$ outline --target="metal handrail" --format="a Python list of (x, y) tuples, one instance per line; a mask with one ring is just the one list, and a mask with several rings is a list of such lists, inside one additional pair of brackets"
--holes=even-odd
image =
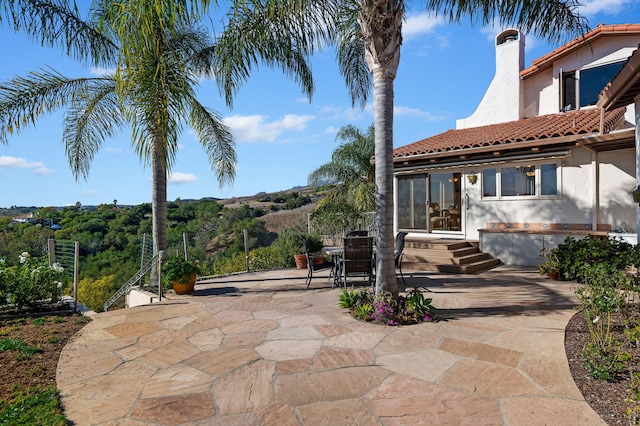
[(128, 280), (122, 287), (103, 304), (103, 310), (107, 311), (110, 306), (123, 295), (129, 292), (130, 289), (135, 285), (155, 266), (162, 260), (163, 252), (161, 251), (151, 259), (137, 271), (135, 275)]

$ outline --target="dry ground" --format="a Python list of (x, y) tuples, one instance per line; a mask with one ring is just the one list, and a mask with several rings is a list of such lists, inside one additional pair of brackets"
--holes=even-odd
[(40, 350), (32, 354), (29, 359), (21, 359), (21, 351), (11, 350), (0, 351), (0, 401), (8, 402), (16, 390), (25, 389), (37, 386), (43, 389), (56, 385), (56, 374), (57, 364), (61, 350), (73, 335), (78, 331), (90, 320), (86, 317), (75, 315), (50, 316), (8, 319), (0, 319), (0, 342), (6, 342), (6, 339), (20, 339), (26, 346)]

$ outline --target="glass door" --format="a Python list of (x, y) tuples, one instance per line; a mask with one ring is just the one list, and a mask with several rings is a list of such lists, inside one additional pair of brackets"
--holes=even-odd
[(420, 174), (398, 177), (397, 192), (397, 217), (399, 229), (408, 230), (420, 230), (432, 232), (445, 231), (462, 231), (461, 198), (461, 173), (437, 173), (435, 174)]
[(429, 208), (429, 231), (462, 231), (461, 200), (461, 173), (438, 173), (429, 175), (429, 192), (428, 196)]

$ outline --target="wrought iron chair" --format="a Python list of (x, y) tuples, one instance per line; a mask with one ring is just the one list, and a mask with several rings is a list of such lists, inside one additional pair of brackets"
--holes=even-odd
[(394, 255), (394, 260), (395, 268), (399, 270), (400, 276), (405, 287), (406, 287), (406, 282), (403, 275), (402, 268), (403, 253), (405, 242), (405, 238), (408, 233), (406, 232), (398, 232), (396, 236), (395, 242)]
[(306, 279), (306, 283), (307, 289), (309, 288), (311, 281), (313, 277), (313, 271), (321, 269), (328, 266), (324, 263), (317, 265), (314, 262), (314, 256), (311, 255), (308, 248), (308, 244), (307, 239), (303, 237), (303, 245), (306, 257), (308, 273)]
[(373, 266), (373, 237), (350, 237), (344, 239), (344, 253), (340, 261), (340, 270), (342, 278), (342, 285), (346, 288), (348, 277), (359, 276), (366, 277), (371, 285), (374, 283)]

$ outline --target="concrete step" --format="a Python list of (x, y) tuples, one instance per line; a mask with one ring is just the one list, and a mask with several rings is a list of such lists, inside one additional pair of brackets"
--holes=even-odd
[(499, 259), (495, 259), (479, 250), (477, 241), (437, 239), (431, 240), (414, 240), (405, 240), (405, 245), (403, 261), (403, 268), (426, 271), (433, 271), (457, 273), (474, 273), (492, 268), (502, 263)]
[(438, 265), (438, 271), (443, 272), (465, 274), (470, 274), (488, 270), (493, 268), (501, 264), (500, 259), (490, 258), (485, 260), (468, 264), (460, 265)]

